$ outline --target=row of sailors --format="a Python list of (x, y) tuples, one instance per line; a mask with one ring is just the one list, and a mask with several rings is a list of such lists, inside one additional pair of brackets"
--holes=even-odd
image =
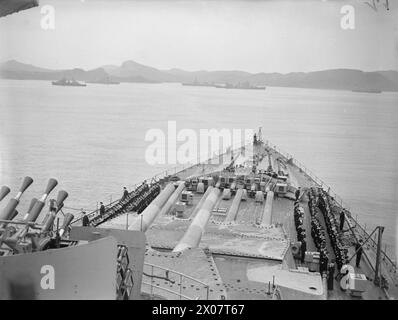
[(295, 226), (297, 234), (297, 240), (302, 243), (301, 244), (301, 262), (304, 263), (305, 257), (305, 253), (307, 249), (306, 240), (306, 234), (305, 229), (303, 225), (304, 219), (304, 211), (302, 207), (300, 207), (299, 202), (297, 199), (294, 204), (294, 218)]
[(308, 204), (311, 218), (311, 235), (315, 245), (317, 249), (320, 254), (320, 273), (323, 273), (327, 271), (327, 269), (329, 258), (329, 254), (327, 248), (326, 237), (325, 230), (316, 216), (317, 214), (317, 208), (316, 210), (317, 205), (316, 196), (313, 189), (311, 189), (308, 196), (309, 200)]
[(157, 196), (160, 193), (161, 189), (160, 185), (156, 184), (155, 184), (150, 187), (142, 194), (137, 197), (125, 207), (124, 212), (129, 212), (134, 211), (138, 213), (138, 214), (142, 213), (145, 209)]
[(339, 233), (340, 226), (338, 222), (330, 208), (330, 203), (329, 196), (326, 192), (322, 190), (320, 194), (319, 206), (323, 214), (325, 221), (327, 230), (332, 246), (336, 259), (336, 263), (339, 270), (345, 264), (348, 259), (347, 255), (348, 251), (341, 242), (340, 237), (340, 231)]
[(316, 217), (313, 217), (311, 221), (311, 235), (313, 239), (318, 252), (320, 253), (320, 273), (326, 272), (329, 259), (329, 253), (327, 249), (325, 231), (319, 221)]
[(309, 194), (309, 199), (308, 203), (311, 219), (311, 235), (313, 239), (315, 245), (318, 250), (322, 248), (326, 248), (326, 237), (325, 230), (316, 216), (317, 214), (317, 205), (316, 198), (314, 194), (312, 189)]

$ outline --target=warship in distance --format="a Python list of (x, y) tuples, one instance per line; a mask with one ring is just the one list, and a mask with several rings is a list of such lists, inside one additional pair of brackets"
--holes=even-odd
[(113, 85), (120, 84), (120, 82), (113, 80), (108, 76), (106, 76), (93, 81), (88, 81), (88, 83), (101, 84)]
[(86, 85), (85, 83), (81, 83), (77, 81), (74, 79), (71, 80), (64, 78), (61, 79), (56, 81), (52, 81), (52, 85), (61, 86), (68, 86), (81, 87), (85, 87)]
[(255, 90), (265, 90), (266, 88), (265, 86), (253, 85), (252, 85), (248, 82), (241, 82), (243, 83), (234, 84), (228, 83), (220, 84), (216, 84), (215, 86), (216, 88), (229, 89), (236, 89)]
[[(17, 206), (24, 192), (33, 181), (26, 176), (19, 191), (0, 214), (0, 299), (270, 299), (393, 299), (397, 297), (397, 282), (396, 265), (382, 249), (382, 226), (369, 233), (357, 221), (348, 209), (344, 210), (342, 202), (326, 185), (295, 159), (268, 142), (263, 142), (260, 131), (250, 144), (173, 173), (168, 172), (137, 185), (128, 195), (109, 204), (101, 214), (96, 211), (89, 213), (89, 226), (82, 226), (81, 217), (75, 218), (63, 208), (67, 193), (61, 190), (56, 200), (50, 199), (48, 212), (38, 221), (47, 199), (58, 182), (51, 178), (42, 196), (33, 200), (25, 215), (18, 219)], [(360, 239), (363, 252), (359, 269), (354, 265)], [(4, 186), (0, 193), (0, 201), (6, 197), (10, 189)], [(339, 217), (342, 212), (345, 219), (341, 230)]]
[(196, 76), (193, 82), (186, 82), (181, 84), (184, 86), (199, 86), (210, 87), (214, 87), (215, 85), (214, 83), (208, 82), (200, 82), (196, 79), (198, 78)]
[(266, 88), (265, 86), (253, 85), (251, 85), (249, 81), (244, 82), (240, 82), (236, 84), (227, 83), (223, 83), (203, 82), (199, 82), (196, 77), (193, 82), (190, 82), (182, 83), (183, 86), (193, 86), (208, 87), (212, 87), (226, 89), (236, 89), (257, 90), (265, 90)]

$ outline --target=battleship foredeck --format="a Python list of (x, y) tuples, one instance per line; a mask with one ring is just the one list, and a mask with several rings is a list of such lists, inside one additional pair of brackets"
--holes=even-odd
[[(169, 184), (175, 184), (175, 191), (170, 193), (148, 224), (145, 214), (130, 213), (121, 215), (104, 223), (104, 227), (139, 229), (146, 232), (147, 242), (146, 262), (165, 269), (186, 273), (204, 283), (208, 283), (214, 298), (267, 299), (271, 297), (287, 299), (344, 299), (353, 297), (340, 289), (341, 275), (337, 271), (337, 277), (331, 281), (336, 289), (331, 290), (326, 278), (328, 270), (324, 263), (336, 261), (340, 269), (344, 263), (353, 264), (352, 258), (349, 262), (348, 257), (354, 255), (353, 242), (355, 231), (333, 233), (333, 240), (326, 231), (324, 250), (328, 259), (320, 261), (316, 254), (320, 252), (319, 242), (314, 235), (314, 217), (320, 221), (320, 229), (327, 230), (339, 216), (342, 207), (330, 196), (327, 200), (331, 208), (329, 216), (317, 206), (312, 217), (308, 194), (312, 192), (321, 198), (322, 194), (319, 184), (299, 167), (293, 164), (292, 160), (268, 145), (255, 143), (251, 154), (245, 147), (238, 150), (231, 150), (206, 162), (195, 165), (158, 181), (164, 191)], [(382, 288), (371, 286), (368, 276), (368, 289), (362, 292), (362, 298), (378, 298), (384, 295)], [(354, 266), (353, 272), (372, 274), (367, 262), (362, 271)], [(298, 230), (296, 219), (297, 208), (302, 209), (301, 224)], [(306, 241), (305, 259), (300, 246), (301, 239)], [(353, 220), (347, 213), (346, 227)], [(189, 291), (189, 287), (183, 285), (183, 292)], [(297, 191), (300, 197), (296, 202)]]

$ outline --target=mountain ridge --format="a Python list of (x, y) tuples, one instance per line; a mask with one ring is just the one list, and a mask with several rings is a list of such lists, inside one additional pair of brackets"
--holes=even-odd
[(65, 77), (73, 78), (80, 81), (95, 81), (107, 77), (112, 80), (120, 82), (136, 82), (151, 83), (174, 82), (191, 82), (195, 80), (199, 82), (236, 84), (240, 82), (248, 82), (253, 85), (323, 89), (352, 90), (363, 90), (398, 91), (398, 71), (391, 70), (377, 71), (364, 71), (356, 69), (338, 68), (307, 72), (294, 72), (282, 74), (277, 72), (267, 73), (263, 72), (253, 73), (237, 70), (228, 70), (208, 71), (204, 70), (194, 71), (188, 71), (177, 68), (162, 70), (139, 63), (133, 60), (124, 61), (120, 66), (112, 65), (105, 65), (94, 69), (86, 70), (79, 68), (56, 70), (45, 68), (19, 62), (15, 60), (10, 60), (0, 64), (0, 78), (24, 80), (55, 80)]

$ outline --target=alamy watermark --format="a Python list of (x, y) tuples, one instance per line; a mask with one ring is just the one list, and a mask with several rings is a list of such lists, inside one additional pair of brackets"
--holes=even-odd
[(351, 5), (345, 5), (341, 7), (340, 13), (343, 14), (340, 21), (340, 25), (343, 30), (351, 30), (355, 29), (355, 8)]
[(40, 12), (42, 15), (40, 22), (40, 25), (43, 30), (54, 30), (55, 28), (55, 10), (54, 6), (50, 5), (45, 5), (41, 7)]
[(54, 289), (55, 289), (55, 270), (53, 266), (49, 265), (43, 265), (41, 268), (40, 273), (43, 275), (40, 282), (40, 285), (43, 290)]
[(252, 151), (250, 147), (254, 132), (252, 129), (201, 129), (196, 131), (192, 129), (185, 128), (178, 130), (176, 121), (168, 121), (167, 126), (167, 132), (157, 128), (150, 129), (146, 132), (145, 141), (150, 143), (146, 149), (145, 154), (146, 162), (151, 165), (162, 165), (167, 164), (171, 165), (192, 164), (206, 161), (212, 158), (212, 164), (221, 164), (225, 161), (229, 163), (230, 159), (221, 157), (226, 152), (239, 149), (244, 152), (245, 157), (252, 155)]

